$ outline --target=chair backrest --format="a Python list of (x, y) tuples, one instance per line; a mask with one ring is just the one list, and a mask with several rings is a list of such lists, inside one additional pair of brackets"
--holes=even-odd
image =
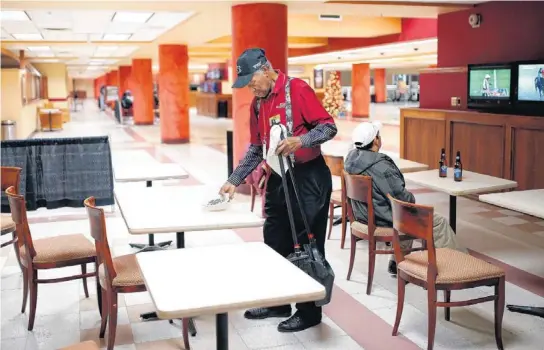
[(14, 186), (10, 186), (6, 191), (8, 198), (12, 219), (16, 225), (16, 233), (18, 241), (19, 251), (23, 251), (19, 248), (26, 247), (24, 256), (21, 256), (26, 263), (26, 266), (30, 266), (36, 254), (33, 244), (33, 242), (28, 223), (26, 207), (26, 202), (23, 196), (18, 194), (17, 193)]
[(419, 205), (401, 201), (394, 198), (389, 193), (388, 196), (392, 205), (393, 227), (394, 236), (393, 243), (397, 264), (404, 260), (404, 253), (400, 247), (399, 233), (412, 237), (416, 239), (422, 239), (427, 249), (428, 259), (428, 282), (433, 284), (436, 279), (437, 272), (436, 259), (436, 253), (433, 236), (433, 222), (434, 208), (429, 206)]
[(372, 177), (363, 175), (352, 175), (343, 170), (342, 173), (342, 189), (344, 193), (344, 197), (347, 204), (347, 211), (350, 222), (352, 223), (357, 220), (354, 215), (352, 201), (357, 201), (366, 204), (368, 213), (368, 221), (367, 223), (369, 235), (373, 235), (375, 228), (375, 222), (372, 198)]
[(15, 167), (9, 167), (1, 166), (1, 191), (5, 191), (10, 187), (14, 187), (15, 193), (20, 193), (19, 188), (20, 184), (21, 168)]
[(97, 264), (99, 267), (102, 263), (105, 270), (105, 274), (108, 285), (104, 287), (111, 288), (113, 280), (117, 275), (114, 267), (107, 237), (106, 222), (105, 220), (104, 209), (96, 207), (96, 201), (94, 197), (89, 197), (83, 201), (88, 215), (90, 226), (90, 232), (95, 242), (95, 247), (97, 254)]
[(338, 176), (342, 176), (342, 172), (344, 168), (344, 158), (342, 157), (335, 156), (323, 155), (325, 162), (329, 168), (331, 172), (331, 175)]

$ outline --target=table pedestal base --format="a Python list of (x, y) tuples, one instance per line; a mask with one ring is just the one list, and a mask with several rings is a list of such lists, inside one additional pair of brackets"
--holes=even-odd
[[(188, 322), (188, 328), (189, 334), (193, 337), (197, 335), (196, 325), (195, 324), (192, 318), (190, 318)], [(149, 313), (144, 313), (139, 316), (145, 321), (158, 319), (156, 312), (147, 312)], [(173, 320), (169, 320), (169, 324), (173, 324)]]
[(508, 310), (512, 312), (520, 313), (539, 317), (544, 318), (544, 307), (535, 307), (525, 306), (511, 305), (507, 305)]
[(153, 251), (162, 250), (172, 244), (172, 241), (158, 242), (160, 243), (155, 244), (154, 239), (154, 235), (149, 233), (148, 238), (148, 244), (130, 243), (129, 244), (131, 248), (140, 249), (137, 253), (149, 251)]
[(216, 350), (228, 350), (229, 346), (228, 335), (228, 316), (227, 312), (222, 314), (216, 314)]

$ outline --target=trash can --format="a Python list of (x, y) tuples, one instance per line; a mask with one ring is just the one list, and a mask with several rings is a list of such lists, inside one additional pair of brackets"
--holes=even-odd
[(3, 120), (1, 123), (1, 132), (2, 140), (14, 140), (16, 137), (16, 122), (12, 120)]

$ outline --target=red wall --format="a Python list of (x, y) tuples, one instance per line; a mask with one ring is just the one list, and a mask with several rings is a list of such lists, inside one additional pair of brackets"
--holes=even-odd
[[(486, 63), (496, 63), (523, 60), (539, 59), (544, 58), (544, 2), (522, 1), (494, 1), (477, 6), (474, 9), (439, 15), (438, 20), (438, 69), (449, 67), (465, 67), (469, 64)], [(426, 72), (420, 75), (420, 108), (428, 108), (447, 109), (451, 108), (451, 97), (461, 97), (461, 108), (466, 108), (467, 86), (467, 72), (441, 73)], [(468, 16), (473, 13), (478, 13), (482, 15), (482, 23), (480, 27), (473, 29), (468, 23)]]

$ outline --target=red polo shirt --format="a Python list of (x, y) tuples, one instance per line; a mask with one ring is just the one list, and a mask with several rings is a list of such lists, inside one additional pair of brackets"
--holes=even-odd
[[(316, 96), (314, 91), (307, 83), (300, 79), (296, 78), (292, 78), (290, 85), (290, 90), (292, 110), (293, 130), (293, 136), (302, 136), (318, 124), (335, 124), (334, 120), (324, 108)], [(287, 83), (287, 76), (278, 70), (278, 76), (273, 89), (267, 98), (261, 100), (259, 113), (258, 117), (255, 112), (256, 108), (256, 98), (252, 101), (250, 120), (251, 143), (255, 145), (262, 145), (265, 138), (267, 148), (269, 143), (270, 127), (270, 118), (278, 116), (280, 117), (281, 124), (286, 125), (286, 111), (285, 104), (286, 100), (285, 87)], [(295, 162), (300, 163), (304, 163), (317, 157), (322, 153), (319, 145), (311, 148), (302, 148), (295, 152)]]

